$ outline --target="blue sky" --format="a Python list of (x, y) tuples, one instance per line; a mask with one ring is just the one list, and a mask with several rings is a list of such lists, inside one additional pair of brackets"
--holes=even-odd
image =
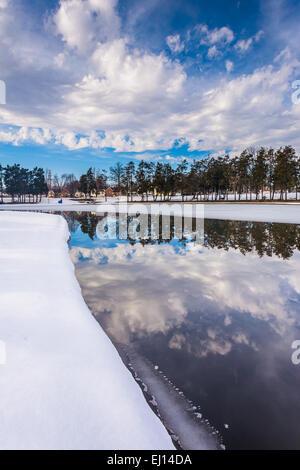
[(108, 168), (117, 161), (126, 163), (129, 159), (178, 162), (185, 157), (190, 161), (207, 153), (218, 155), (228, 151), (234, 153), (248, 146), (276, 146), (292, 144), (300, 151), (300, 105), (291, 101), (293, 81), (299, 79), (300, 2), (292, 0), (235, 1), (155, 0), (0, 0), (0, 80), (5, 81), (7, 89), (6, 105), (0, 105), (0, 164), (17, 162), (28, 167), (37, 165), (59, 172), (73, 172), (78, 175), (89, 167)]

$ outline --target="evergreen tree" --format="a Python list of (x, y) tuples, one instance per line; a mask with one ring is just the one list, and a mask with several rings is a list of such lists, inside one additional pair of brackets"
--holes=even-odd
[(188, 175), (188, 164), (187, 160), (183, 160), (183, 162), (178, 165), (174, 175), (175, 179), (175, 189), (179, 191), (181, 195), (182, 201), (184, 201), (184, 197), (185, 191), (188, 191), (187, 185)]
[(96, 181), (96, 188), (97, 194), (102, 191), (104, 191), (105, 192), (107, 188), (107, 176), (106, 171), (102, 170), (104, 171), (99, 171), (97, 172)]
[(86, 175), (87, 193), (91, 199), (91, 197), (92, 193), (96, 191), (97, 186), (96, 184), (96, 180), (94, 172), (92, 168), (89, 168)]
[(120, 184), (122, 184), (123, 189), (125, 190), (127, 198), (127, 202), (129, 201), (129, 197), (131, 201), (132, 201), (135, 182), (134, 180), (136, 175), (134, 162), (130, 161), (125, 167), (122, 167), (121, 179)]
[(136, 174), (136, 180), (137, 190), (138, 194), (142, 197), (142, 201), (144, 201), (145, 194), (146, 194), (148, 190), (147, 171), (147, 166), (146, 164), (143, 160), (139, 162), (138, 168)]
[(79, 180), (78, 190), (84, 194), (86, 196), (88, 192), (88, 187), (87, 178), (86, 174), (82, 174)]
[(254, 190), (256, 195), (257, 200), (260, 190), (262, 194), (262, 200), (264, 196), (264, 189), (267, 182), (268, 169), (267, 158), (267, 152), (265, 148), (261, 147), (257, 154), (253, 164), (252, 173), (252, 182)]
[(280, 199), (282, 200), (284, 194), (287, 201), (287, 194), (293, 187), (295, 183), (294, 176), (294, 165), (296, 160), (296, 156), (295, 151), (291, 146), (286, 146), (286, 147), (278, 149), (275, 155), (275, 162), (274, 179), (275, 187), (280, 190)]

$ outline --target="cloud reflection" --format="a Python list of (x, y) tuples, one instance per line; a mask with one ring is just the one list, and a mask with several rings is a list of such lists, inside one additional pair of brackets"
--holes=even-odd
[[(185, 247), (173, 244), (145, 245), (116, 244), (112, 247), (99, 247), (92, 249), (72, 246), (71, 257), (76, 266), (76, 272), (86, 300), (95, 315), (101, 317), (101, 322), (106, 330), (120, 343), (129, 343), (134, 336), (138, 338), (157, 333), (168, 334), (174, 331), (169, 340), (169, 347), (175, 349), (183, 348), (197, 356), (204, 356), (211, 353), (224, 355), (231, 351), (232, 344), (245, 345), (257, 349), (256, 342), (249, 337), (249, 329), (234, 320), (238, 314), (259, 322), (264, 322), (277, 334), (282, 336), (292, 334), (290, 330), (299, 323), (296, 315), (299, 311), (300, 285), (300, 273), (299, 252), (295, 252), (289, 261), (284, 262), (278, 258), (259, 258), (255, 253), (249, 253), (245, 256), (233, 250), (213, 250), (189, 244)], [(197, 327), (197, 341), (186, 334), (184, 336), (176, 331), (183, 324), (188, 327), (191, 315), (203, 323)], [(218, 327), (212, 329), (211, 324), (214, 319)]]

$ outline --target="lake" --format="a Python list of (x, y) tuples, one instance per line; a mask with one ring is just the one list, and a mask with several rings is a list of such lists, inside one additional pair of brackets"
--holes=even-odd
[[(163, 218), (156, 239), (133, 239), (120, 234), (118, 215), (110, 214), (70, 212), (64, 214), (71, 232), (70, 251), (85, 300), (95, 317), (117, 347), (122, 358), (142, 388), (151, 406), (157, 411), (167, 407), (168, 395), (159, 393), (159, 380), (166, 385), (173, 400), (177, 400), (179, 417), (181, 405), (192, 414), (195, 425), (203, 432), (211, 435), (228, 449), (300, 449), (300, 366), (292, 362), (292, 343), (300, 338), (300, 225), (210, 220), (205, 220), (202, 243), (194, 242), (192, 237), (176, 238), (172, 230), (168, 240), (163, 237)], [(186, 428), (185, 437), (180, 435), (180, 425), (175, 421), (170, 425), (182, 446), (197, 445), (188, 442), (193, 433)], [(171, 407), (164, 415), (172, 421)]]

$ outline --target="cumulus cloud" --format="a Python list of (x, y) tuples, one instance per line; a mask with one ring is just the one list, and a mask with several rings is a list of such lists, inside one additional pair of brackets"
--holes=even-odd
[(33, 142), (37, 144), (44, 145), (52, 141), (53, 137), (52, 132), (48, 129), (42, 129), (22, 127), (17, 129), (13, 128), (6, 130), (0, 130), (0, 141), (6, 143), (10, 143), (16, 146), (18, 146), (26, 142)]
[[(173, 349), (183, 349), (188, 347), (188, 335), (183, 337), (177, 330), (183, 324), (188, 325), (188, 312), (197, 312), (197, 317), (208, 320), (208, 331), (197, 331), (197, 339), (198, 349), (190, 349), (191, 353), (202, 356), (210, 353), (224, 355), (230, 351), (232, 343), (248, 345), (255, 348), (255, 344), (248, 338), (248, 331), (243, 331), (240, 319), (252, 317), (256, 321), (263, 322), (284, 338), (299, 325), (290, 299), (299, 295), (299, 256), (298, 252), (286, 265), (276, 257), (266, 257), (262, 266), (261, 259), (253, 253), (246, 256), (234, 250), (213, 250), (202, 247), (199, 253), (199, 246), (189, 245), (180, 254), (174, 255), (174, 248), (170, 245), (160, 245), (158, 257), (157, 246), (136, 244), (132, 246), (121, 243), (109, 248), (105, 247), (92, 249), (77, 247), (71, 248), (71, 256), (76, 266), (76, 272), (82, 286), (85, 298), (95, 314), (107, 312), (105, 317), (106, 327), (121, 342), (127, 343), (131, 333), (139, 337), (153, 333), (167, 333), (175, 329), (174, 335), (170, 338), (169, 347)], [(87, 258), (91, 263), (80, 263)], [(240, 320), (235, 324), (236, 313)], [(226, 327), (218, 328), (218, 324)]]
[[(117, 9), (117, 0), (61, 0), (57, 9), (49, 14), (42, 31), (36, 29), (24, 10), (13, 9), (12, 2), (6, 3), (2, 0), (3, 11), (0, 16), (0, 28), (3, 40), (0, 46), (0, 67), (7, 86), (7, 106), (0, 106), (1, 140), (16, 145), (29, 141), (44, 144), (64, 145), (71, 150), (87, 148), (98, 149), (111, 148), (121, 152), (143, 152), (150, 150), (169, 149), (182, 137), (190, 149), (222, 151), (227, 148), (237, 149), (250, 145), (281, 145), (290, 143), (300, 149), (299, 117), (300, 106), (286, 104), (290, 80), (299, 64), (286, 52), (278, 57), (275, 62), (247, 74), (232, 78), (228, 74), (205, 83), (202, 76), (190, 80), (183, 65), (177, 60), (166, 56), (163, 51), (159, 53), (133, 47), (128, 38), (123, 34)], [(208, 46), (209, 55), (212, 60), (227, 45), (233, 43), (235, 33), (228, 27), (210, 29), (204, 24), (200, 28), (201, 42)], [(178, 54), (184, 43), (179, 35), (170, 35), (167, 39), (170, 48)], [(233, 70), (233, 63), (228, 59), (224, 65), (228, 73)], [(257, 34), (252, 41), (260, 39)]]
[[(273, 66), (269, 66), (258, 69), (252, 74), (235, 78), (227, 82), (223, 79), (223, 85), (212, 89), (203, 96), (201, 109), (198, 113), (198, 124), (201, 120), (205, 129), (204, 143), (197, 140), (192, 141), (192, 148), (202, 148), (209, 144), (213, 148), (219, 148), (221, 141), (226, 142), (230, 141), (233, 148), (239, 148), (243, 146), (248, 146), (254, 143), (258, 145), (282, 145), (288, 141), (292, 141), (299, 148), (300, 141), (296, 136), (295, 131), (299, 125), (298, 120), (299, 110), (295, 104), (288, 113), (285, 109), (284, 98), (289, 89), (289, 78), (292, 74), (295, 64), (283, 62), (278, 70)], [(189, 116), (185, 116), (186, 127), (192, 126)], [(232, 127), (233, 119), (237, 123), (237, 127)], [(280, 125), (278, 120), (280, 115)]]
[(53, 23), (57, 34), (61, 35), (63, 39), (70, 48), (76, 47), (81, 52), (87, 52), (95, 41), (106, 41), (116, 37), (119, 33), (120, 21), (115, 9), (118, 0), (61, 0), (59, 7), (53, 17)]

